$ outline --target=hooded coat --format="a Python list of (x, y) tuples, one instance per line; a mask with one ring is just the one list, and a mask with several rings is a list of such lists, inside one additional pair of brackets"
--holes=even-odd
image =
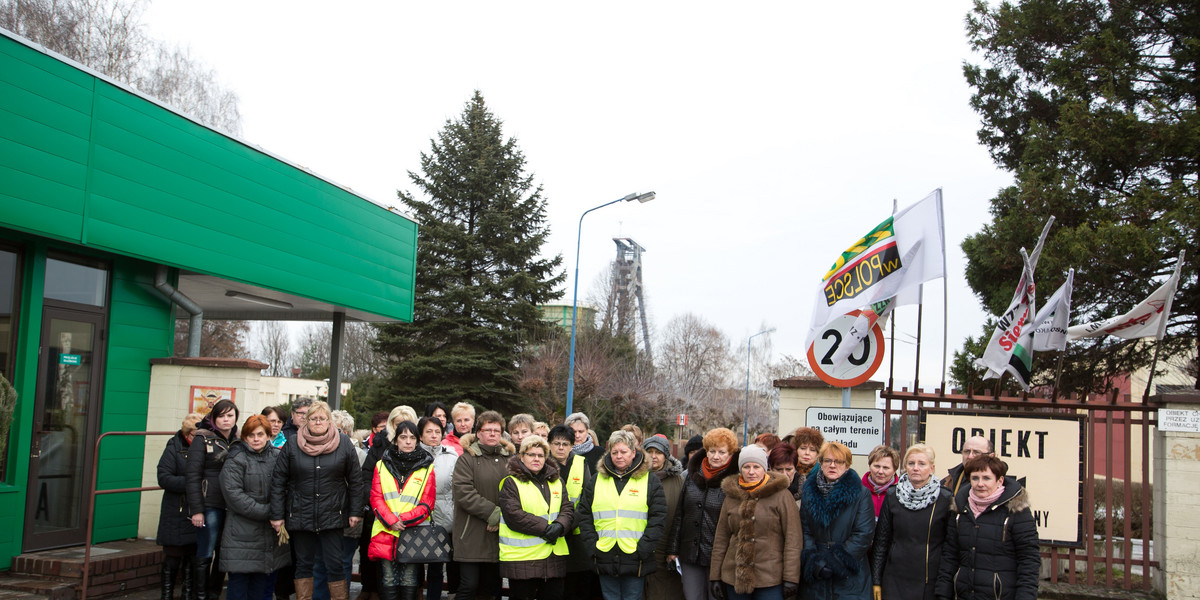
[(1032, 514), (1028, 492), (1013, 477), (1005, 477), (1003, 494), (976, 518), (968, 503), (969, 487), (960, 487), (947, 527), (945, 544), (936, 591), (937, 599), (960, 598), (970, 600), (1036, 600), (1041, 562), (1036, 525)]
[(194, 515), (208, 509), (225, 509), (225, 503), (220, 487), (219, 476), (231, 448), (241, 443), (237, 435), (238, 428), (234, 426), (227, 437), (223, 437), (217, 432), (211, 429), (211, 422), (206, 419), (200, 423), (194, 434), (189, 450), (186, 477), (186, 490), (188, 506)]
[(157, 466), (157, 483), (163, 490), (156, 540), (159, 545), (170, 546), (184, 546), (196, 543), (195, 529), (190, 520), (192, 513), (189, 509), (186, 492), (186, 472), (190, 448), (181, 431), (168, 440)]
[(599, 575), (619, 577), (624, 576), (642, 577), (654, 572), (656, 568), (654, 553), (659, 541), (666, 529), (666, 501), (661, 482), (658, 477), (647, 477), (647, 501), (648, 513), (647, 524), (633, 554), (624, 554), (618, 545), (607, 551), (602, 551), (597, 548), (598, 537), (593, 520), (593, 499), (597, 482), (606, 479), (612, 479), (619, 494), (631, 480), (648, 472), (649, 464), (643, 453), (638, 449), (630, 466), (623, 474), (618, 472), (608, 453), (597, 464), (597, 475), (588, 481), (582, 492), (578, 506), (578, 523), (585, 549), (591, 556), (595, 570)]
[(498, 501), (500, 482), (508, 474), (507, 467), (509, 457), (516, 453), (512, 443), (502, 438), (496, 447), (487, 447), (480, 444), (474, 434), (465, 434), (460, 440), (463, 451), (456, 461), (452, 479), (452, 491), (455, 507), (453, 525), (453, 557), (456, 562), (483, 562), (494, 563), (499, 561), (499, 531), (487, 531), (488, 525), (499, 525), (499, 514)]
[(736, 592), (747, 595), (757, 588), (767, 588), (781, 585), (785, 582), (800, 583), (801, 551), (796, 541), (802, 538), (801, 520), (794, 499), (787, 489), (790, 480), (781, 473), (770, 471), (766, 482), (749, 492), (740, 486), (738, 477), (724, 479), (722, 487), (726, 494), (714, 539), (709, 579), (722, 581), (733, 586)]
[(671, 525), (667, 550), (667, 555), (678, 555), (680, 562), (703, 567), (710, 566), (713, 540), (725, 495), (721, 485), (725, 478), (738, 476), (738, 463), (740, 450), (733, 453), (728, 463), (710, 480), (704, 477), (702, 464), (707, 456), (705, 449), (700, 449), (688, 462), (688, 470), (678, 508)]
[(947, 524), (951, 512), (952, 498), (948, 489), (940, 486), (938, 497), (927, 507), (915, 511), (903, 506), (898, 497), (898, 486), (893, 486), (888, 491), (880, 511), (876, 527), (872, 553), (872, 579), (874, 584), (882, 587), (883, 600), (933, 600), (939, 575)]
[(255, 452), (242, 443), (239, 450), (230, 454), (219, 477), (220, 485), (227, 511), (222, 538), (219, 566), (222, 571), (234, 573), (270, 573), (291, 563), (289, 545), (279, 545), (277, 534), (269, 522), (269, 507), (270, 487), (275, 462), (281, 450), (268, 444), (261, 451)]
[(271, 520), (285, 519), (287, 530), (319, 532), (330, 529), (341, 530), (348, 526), (349, 517), (361, 517), (363, 512), (364, 487), (356, 451), (349, 437), (339, 432), (338, 448), (327, 454), (312, 456), (302, 451), (298, 442), (288, 443), (280, 449), (272, 477), (270, 503)]
[[(505, 478), (502, 483), (498, 500), (505, 524), (516, 532), (541, 537), (549, 526), (544, 518), (530, 513), (522, 504), (518, 485), (513, 479), (536, 485), (545, 500), (549, 505), (551, 486), (562, 489), (560, 507), (549, 507), (559, 513), (555, 521), (563, 527), (563, 536), (572, 529), (574, 518), (574, 509), (559, 473), (557, 465), (553, 459), (547, 460), (539, 473), (531, 473), (518, 454), (509, 458), (507, 465), (508, 475), (514, 479)], [(566, 577), (567, 557), (551, 554), (548, 558), (540, 560), (500, 562), (500, 576), (511, 579), (545, 579)]]
[(871, 491), (861, 485), (861, 478), (852, 468), (836, 480), (828, 495), (822, 494), (817, 487), (818, 478), (815, 472), (808, 475), (802, 489), (802, 502), (800, 510), (803, 529), (804, 547), (802, 555), (802, 574), (806, 584), (802, 586), (801, 600), (870, 600), (872, 596), (870, 570), (867, 553), (873, 539), (875, 520)]

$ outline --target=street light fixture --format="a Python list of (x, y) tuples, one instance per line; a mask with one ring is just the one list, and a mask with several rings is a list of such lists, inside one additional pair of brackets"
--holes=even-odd
[(748, 338), (747, 345), (746, 387), (745, 402), (744, 426), (743, 437), (743, 446), (748, 445), (748, 427), (749, 413), (748, 409), (749, 401), (750, 377), (750, 349), (752, 339), (757, 336), (774, 332), (777, 329), (773, 327), (769, 329), (764, 330), (752, 335)]
[(651, 191), (642, 194), (632, 193), (613, 201), (589, 209), (581, 215), (577, 235), (577, 244), (576, 261), (574, 277), (574, 289), (572, 305), (572, 316), (569, 361), (569, 374), (567, 388), (567, 398), (564, 416), (569, 416), (573, 411), (574, 381), (577, 325), (579, 268), (581, 234), (583, 219), (588, 213), (619, 202), (629, 202), (636, 201), (643, 203), (653, 200), (656, 196), (655, 192)]

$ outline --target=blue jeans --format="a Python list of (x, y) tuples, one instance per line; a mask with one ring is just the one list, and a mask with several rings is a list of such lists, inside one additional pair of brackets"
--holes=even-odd
[(738, 593), (734, 591), (734, 586), (724, 583), (725, 587), (727, 600), (782, 600), (782, 585), (778, 585), (764, 588), (755, 588), (751, 593), (745, 594)]
[(197, 550), (196, 557), (200, 559), (212, 558), (217, 547), (225, 518), (225, 509), (211, 508), (206, 508), (204, 512), (205, 526), (196, 529)]
[[(353, 557), (359, 546), (359, 539), (356, 537), (343, 537), (343, 553), (342, 555), (345, 578), (347, 585), (351, 584), (353, 565)], [(360, 560), (366, 560), (365, 556)]]
[(644, 578), (632, 576), (621, 576), (617, 577), (604, 575), (599, 575), (600, 586), (604, 600), (641, 600), (644, 587)]
[(382, 576), (381, 584), (384, 589), (396, 591), (398, 587), (417, 587), (419, 583), (419, 574), (421, 565), (413, 563), (401, 563), (390, 561), (380, 561)]
[(262, 573), (229, 573), (226, 591), (226, 600), (248, 600), (262, 598), (270, 578), (270, 574)]

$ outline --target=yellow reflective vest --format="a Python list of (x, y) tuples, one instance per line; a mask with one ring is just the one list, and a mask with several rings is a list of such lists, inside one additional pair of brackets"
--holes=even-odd
[[(544, 560), (552, 554), (564, 556), (569, 553), (564, 537), (559, 537), (553, 545), (549, 544), (543, 538), (518, 532), (508, 526), (502, 514), (499, 527), (499, 560), (503, 562)], [(547, 482), (550, 493), (550, 501), (549, 505), (536, 484), (508, 476), (500, 484), (501, 490), (506, 480), (511, 480), (516, 484), (523, 510), (535, 516), (546, 519), (547, 525), (557, 519), (563, 498), (564, 487), (561, 481)]]
[[(574, 507), (578, 508), (578, 502), (582, 492), (585, 476), (585, 461), (583, 457), (578, 455), (573, 455), (569, 472), (566, 477), (565, 486), (569, 499)], [(577, 535), (581, 532), (578, 527), (575, 527), (571, 534)]]
[(646, 472), (627, 481), (622, 491), (618, 495), (614, 478), (597, 476), (595, 485), (591, 509), (595, 531), (598, 535), (596, 546), (598, 550), (608, 552), (616, 545), (623, 553), (633, 554), (648, 524), (649, 473)]
[[(422, 468), (415, 471), (407, 479), (402, 490), (398, 489), (397, 482), (381, 460), (376, 466), (376, 470), (379, 475), (382, 495), (389, 510), (394, 514), (398, 516), (415, 508), (423, 494), (432, 466)], [(371, 531), (371, 539), (382, 531), (398, 538), (400, 532), (388, 528), (382, 519), (376, 518)]]

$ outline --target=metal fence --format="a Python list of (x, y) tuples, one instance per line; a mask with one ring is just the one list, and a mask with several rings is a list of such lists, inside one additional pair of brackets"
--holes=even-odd
[[(974, 410), (986, 408), (1022, 412), (1085, 415), (1085, 457), (1083, 495), (1083, 548), (1051, 545), (1042, 545), (1043, 575), (1055, 582), (1150, 590), (1152, 583), (1151, 573), (1160, 565), (1153, 555), (1152, 526), (1151, 440), (1157, 421), (1157, 406), (1132, 401), (1130, 396), (1116, 391), (1085, 397), (1006, 396), (985, 392), (981, 394), (934, 391), (895, 390), (889, 387), (881, 391), (886, 427), (885, 442), (903, 453), (917, 436), (920, 411), (927, 408)], [(1140, 475), (1134, 476), (1134, 464), (1140, 465)]]

